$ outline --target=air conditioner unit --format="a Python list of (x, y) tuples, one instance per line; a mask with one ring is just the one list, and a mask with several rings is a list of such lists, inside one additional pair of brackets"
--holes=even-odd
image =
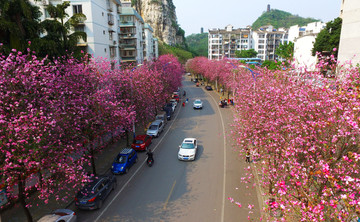
[(132, 35), (133, 34), (128, 34), (128, 37), (131, 37)]

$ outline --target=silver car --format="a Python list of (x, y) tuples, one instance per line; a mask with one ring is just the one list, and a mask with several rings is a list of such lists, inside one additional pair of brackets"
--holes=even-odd
[(158, 137), (160, 134), (164, 129), (164, 122), (161, 120), (154, 120), (156, 121), (152, 122), (147, 131), (146, 134), (153, 137)]

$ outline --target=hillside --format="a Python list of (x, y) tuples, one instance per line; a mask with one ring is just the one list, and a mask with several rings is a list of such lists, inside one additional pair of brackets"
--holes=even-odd
[(196, 56), (203, 56), (207, 57), (208, 55), (208, 33), (203, 33), (201, 34), (193, 34), (189, 36), (186, 37), (186, 41), (188, 48), (188, 50), (194, 54)]
[(297, 25), (302, 26), (312, 22), (319, 21), (319, 20), (311, 18), (304, 18), (297, 15), (292, 15), (291, 13), (275, 9), (272, 9), (272, 10), (265, 12), (252, 24), (252, 29), (256, 30), (262, 26), (268, 25), (272, 25), (275, 28), (283, 27), (285, 28), (289, 28), (290, 26)]

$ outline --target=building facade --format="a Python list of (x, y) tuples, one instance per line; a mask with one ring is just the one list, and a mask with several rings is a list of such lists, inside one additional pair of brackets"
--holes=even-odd
[[(78, 46), (95, 58), (105, 58), (113, 62), (118, 64), (126, 62), (141, 63), (144, 61), (144, 27), (144, 22), (140, 15), (130, 6), (131, 2), (128, 1), (123, 4), (118, 0), (101, 0), (97, 1), (87, 0), (70, 0), (70, 7), (66, 8), (66, 12), (70, 17), (77, 13), (81, 13), (85, 15), (86, 19), (74, 28), (78, 31), (84, 31), (87, 35), (87, 41), (79, 40)], [(32, 3), (38, 6), (43, 14), (40, 20), (50, 19), (49, 14), (45, 8), (50, 4), (54, 5), (61, 4), (66, 1), (60, 0), (45, 0), (39, 1), (31, 0)], [(149, 35), (149, 41), (154, 42), (153, 36)], [(156, 54), (152, 49), (152, 54)]]
[(223, 29), (213, 29), (209, 30), (208, 35), (208, 58), (218, 60), (225, 58), (236, 58), (235, 53), (238, 50), (246, 50), (252, 48), (251, 30), (250, 28), (238, 29), (234, 29), (232, 25), (228, 25)]
[(352, 65), (360, 64), (360, 18), (359, 14), (360, 10), (360, 1), (356, 0), (342, 0), (341, 13), (342, 22), (342, 26), (340, 40), (338, 57), (338, 61), (342, 64), (346, 63), (347, 64), (351, 63)]
[(225, 58), (236, 58), (235, 52), (237, 51), (253, 49), (258, 52), (257, 57), (264, 61), (265, 60), (276, 60), (281, 59), (276, 56), (275, 51), (278, 46), (282, 43), (288, 42), (288, 31), (282, 28), (278, 29), (275, 29), (271, 26), (262, 27), (258, 30), (255, 31), (250, 28), (251, 27), (234, 29), (232, 25), (228, 25), (223, 29), (210, 29), (208, 36), (209, 41), (208, 44), (208, 58), (218, 60)]
[(299, 27), (298, 25), (289, 27), (289, 41), (292, 41), (294, 44), (294, 64), (296, 69), (302, 71), (315, 71), (316, 67), (317, 60), (317, 56), (312, 56), (312, 51), (316, 38), (320, 31), (326, 27), (326, 23), (320, 22), (315, 22), (307, 24), (306, 26)]

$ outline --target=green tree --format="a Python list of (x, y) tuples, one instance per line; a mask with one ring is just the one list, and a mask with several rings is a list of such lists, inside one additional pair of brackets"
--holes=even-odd
[(191, 52), (196, 56), (201, 56), (208, 57), (208, 33), (202, 33), (200, 34), (193, 34), (186, 37), (186, 42), (188, 46), (187, 50)]
[(334, 20), (327, 23), (325, 28), (317, 35), (312, 51), (312, 55), (315, 56), (316, 52), (320, 52), (327, 51), (333, 54), (337, 55), (338, 50), (332, 51), (335, 49), (333, 48), (338, 49), (340, 40), (341, 29), (342, 25), (342, 19), (338, 17)]
[(38, 31), (40, 27), (39, 20), (41, 13), (38, 7), (33, 5), (27, 0), (0, 0), (0, 43), (3, 43), (2, 49), (3, 53), (8, 54), (11, 49), (16, 49), (19, 51), (24, 51), (28, 46), (28, 42), (33, 40), (39, 38), (39, 33)]
[(78, 41), (82, 38), (85, 42), (87, 38), (86, 32), (81, 31), (77, 31), (76, 28), (79, 24), (84, 22), (86, 20), (86, 16), (81, 13), (74, 14), (72, 17), (68, 18), (70, 16), (64, 11), (71, 5), (67, 0), (61, 4), (56, 5), (48, 5), (46, 9), (52, 19), (47, 19), (41, 22), (41, 32), (46, 35), (38, 41), (34, 42), (34, 47), (38, 54), (38, 55), (43, 57), (47, 55), (51, 58), (65, 55), (73, 53), (74, 57), (78, 57), (82, 55), (81, 50), (77, 45)]
[(258, 53), (253, 49), (251, 49), (247, 50), (235, 51), (235, 54), (237, 58), (252, 58), (256, 57)]
[(283, 58), (287, 60), (289, 60), (293, 58), (294, 50), (294, 43), (292, 42), (288, 42), (290, 43), (285, 42), (284, 44), (280, 43), (279, 47), (277, 48), (275, 52), (278, 56)]
[(319, 21), (319, 20), (311, 18), (304, 18), (297, 15), (292, 15), (291, 13), (275, 9), (273, 9), (268, 12), (264, 12), (252, 25), (252, 29), (256, 30), (262, 26), (271, 25), (276, 29), (280, 27), (288, 28), (294, 25), (304, 26), (305, 25), (312, 22)]

